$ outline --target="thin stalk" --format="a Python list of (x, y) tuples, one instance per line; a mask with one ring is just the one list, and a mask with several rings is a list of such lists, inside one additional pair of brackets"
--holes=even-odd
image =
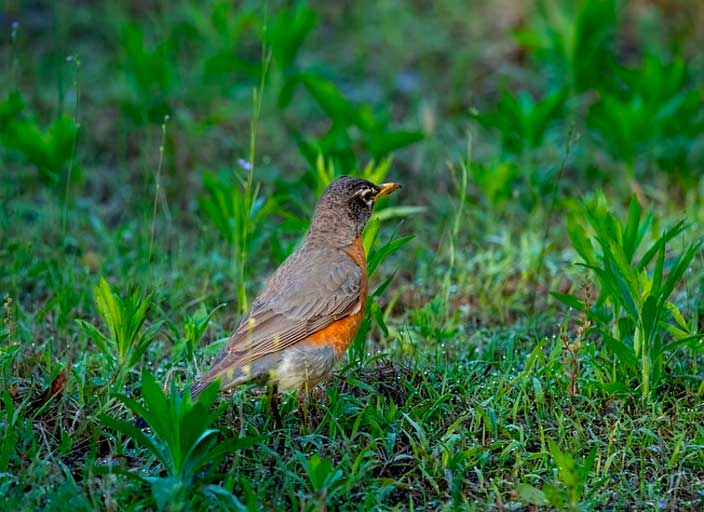
[[(545, 258), (547, 249), (547, 241), (552, 223), (552, 220), (556, 206), (558, 192), (572, 148), (578, 137), (574, 125), (570, 125), (565, 152), (561, 161), (557, 178), (554, 183), (550, 200), (550, 204), (546, 215), (542, 237), (541, 249), (538, 261), (538, 267), (536, 270), (535, 279), (539, 278), (543, 271)], [(530, 294), (531, 311), (535, 312), (535, 308), (537, 297), (537, 280)]]
[(64, 200), (62, 216), (62, 235), (66, 234), (69, 197), (72, 174), (77, 151), (78, 139), (80, 131), (79, 113), (80, 101), (80, 92), (79, 79), (80, 61), (77, 57), (69, 56), (66, 61), (73, 62), (75, 66), (74, 83), (74, 87), (76, 95), (76, 100), (73, 118), (74, 124), (76, 128), (76, 132), (67, 171), (64, 195)]
[(649, 341), (644, 338), (641, 330), (641, 334), (640, 336), (642, 340), (641, 351), (641, 368), (642, 390), (642, 398), (644, 402), (649, 396), (650, 390), (649, 381), (650, 377), (649, 356)]
[[(444, 277), (443, 289), (444, 293), (443, 303), (446, 316), (449, 314), (448, 309), (451, 279), (456, 261), (456, 239), (459, 233), (463, 213), (466, 202), (468, 179), (467, 163), (461, 161), (459, 183), (457, 184), (459, 191), (459, 203), (453, 221), (453, 225), (450, 233), (449, 242), (450, 248), (448, 268)], [(471, 162), (472, 148), (472, 134), (468, 130), (467, 137), (467, 155), (466, 162)], [(449, 168), (454, 171), (453, 167)]]
[(240, 312), (246, 311), (248, 307), (248, 302), (246, 286), (249, 239), (250, 232), (253, 231), (253, 222), (252, 214), (259, 191), (259, 185), (254, 183), (254, 174), (256, 154), (256, 140), (262, 107), (264, 89), (271, 59), (271, 51), (264, 45), (262, 49), (262, 68), (259, 85), (252, 90), (253, 110), (250, 125), (249, 158), (246, 178), (244, 182), (244, 207), (241, 213), (242, 226), (234, 228), (239, 230), (239, 236), (235, 237), (235, 245), (233, 249), (233, 256), (238, 286), (238, 303)]
[(161, 140), (159, 148), (159, 157), (158, 164), (155, 176), (155, 189), (153, 203), (151, 224), (150, 233), (150, 240), (148, 258), (147, 262), (150, 262), (152, 257), (155, 234), (155, 224), (157, 212), (157, 205), (161, 192), (161, 175), (163, 164), (166, 133), (166, 128), (169, 117), (168, 115), (164, 117), (164, 121), (161, 126)]

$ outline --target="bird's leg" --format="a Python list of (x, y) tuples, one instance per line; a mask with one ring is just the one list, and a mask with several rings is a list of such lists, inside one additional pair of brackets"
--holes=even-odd
[(307, 401), (306, 399), (308, 395), (307, 387), (303, 387), (297, 392), (298, 407), (298, 411), (302, 426), (307, 433), (309, 430), (308, 418)]
[(310, 431), (308, 408), (308, 400), (311, 384), (308, 368), (306, 366), (305, 377), (302, 385), (297, 394), (298, 402), (298, 409), (302, 427), (306, 433)]
[(276, 385), (272, 385), (269, 389), (269, 401), (275, 429), (282, 429), (282, 422), (279, 410), (279, 404), (278, 389)]

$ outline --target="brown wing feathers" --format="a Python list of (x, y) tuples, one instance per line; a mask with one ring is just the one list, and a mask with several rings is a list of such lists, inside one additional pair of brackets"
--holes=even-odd
[(196, 387), (201, 389), (227, 369), (244, 366), (260, 358), (291, 346), (350, 314), (359, 306), (362, 270), (346, 252), (337, 249), (308, 247), (303, 260), (300, 247), (275, 273), (262, 293), (254, 302), (250, 311), (244, 315), (233, 335), (209, 372), (201, 378)]

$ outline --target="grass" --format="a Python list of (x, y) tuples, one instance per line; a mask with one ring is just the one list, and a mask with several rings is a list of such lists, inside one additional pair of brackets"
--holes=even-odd
[[(454, 0), (443, 0), (430, 7), (361, 1), (343, 8), (319, 2), (288, 5), (183, 1), (168, 6), (105, 2), (73, 6), (8, 4), (0, 14), (0, 206), (0, 503), (10, 510), (52, 509), (397, 510), (698, 510), (704, 507), (704, 254), (701, 249), (704, 215), (704, 69), (699, 55), (703, 9), (689, 2), (673, 2), (668, 13), (652, 2), (542, 2), (509, 9), (500, 1), (473, 6)], [(402, 182), (403, 191), (379, 206), (365, 233), (372, 293), (361, 332), (329, 382), (313, 391), (307, 402), (308, 426), (302, 425), (295, 395), (282, 395), (283, 428), (274, 432), (265, 390), (247, 386), (220, 398), (210, 389), (193, 404), (187, 390), (220, 348), (269, 273), (293, 250), (306, 228), (316, 197), (332, 179), (343, 173)]]

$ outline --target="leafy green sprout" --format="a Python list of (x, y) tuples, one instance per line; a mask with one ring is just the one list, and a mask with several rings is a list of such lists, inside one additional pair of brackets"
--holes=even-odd
[[(638, 375), (641, 395), (644, 400), (651, 398), (651, 393), (662, 380), (666, 352), (673, 352), (681, 346), (695, 347), (704, 335), (688, 325), (680, 311), (670, 298), (682, 280), (688, 267), (701, 247), (702, 241), (691, 242), (682, 253), (670, 263), (670, 272), (665, 274), (665, 263), (668, 244), (688, 227), (683, 220), (665, 231), (644, 251), (638, 260), (636, 256), (652, 221), (652, 214), (648, 213), (643, 219), (641, 205), (635, 196), (631, 199), (625, 224), (609, 211), (603, 199), (598, 197), (584, 209), (584, 215), (594, 233), (593, 238), (601, 251), (596, 250), (585, 228), (574, 214), (567, 225), (574, 248), (584, 261), (583, 265), (595, 274), (601, 286), (601, 293), (596, 305), (606, 305), (610, 311), (608, 318), (597, 314), (594, 319), (606, 346), (617, 358), (626, 372), (617, 372), (622, 375)], [(558, 299), (580, 311), (584, 310), (584, 304), (575, 296), (552, 294)], [(675, 338), (666, 343), (666, 333)], [(625, 380), (618, 383), (624, 388), (628, 384)]]
[[(257, 438), (240, 438), (213, 427), (228, 405), (224, 401), (219, 407), (213, 408), (219, 393), (219, 383), (215, 382), (205, 388), (196, 401), (192, 402), (188, 388), (180, 394), (173, 380), (168, 394), (163, 391), (151, 373), (143, 369), (141, 390), (143, 404), (132, 398), (120, 393), (113, 395), (137, 417), (144, 419), (151, 432), (144, 432), (128, 421), (105, 414), (100, 416), (101, 421), (109, 428), (124, 435), (149, 453), (166, 472), (166, 476), (143, 476), (138, 473), (128, 474), (150, 484), (155, 502), (160, 510), (182, 507), (187, 492), (193, 489), (202, 489), (201, 484), (213, 479), (222, 460), (236, 451), (256, 443)], [(218, 486), (210, 484), (205, 488), (213, 493)], [(109, 472), (111, 467), (103, 470)]]
[(113, 291), (105, 278), (101, 277), (94, 289), (95, 304), (107, 330), (107, 334), (102, 332), (95, 325), (80, 319), (76, 321), (95, 344), (107, 362), (109, 371), (114, 372), (111, 379), (118, 383), (122, 382), (127, 372), (136, 366), (148, 348), (154, 341), (161, 325), (161, 321), (144, 328), (149, 313), (153, 307), (155, 300), (154, 293), (143, 294), (138, 288), (134, 288), (123, 298)]

